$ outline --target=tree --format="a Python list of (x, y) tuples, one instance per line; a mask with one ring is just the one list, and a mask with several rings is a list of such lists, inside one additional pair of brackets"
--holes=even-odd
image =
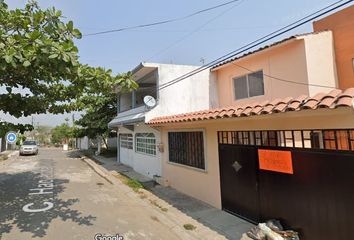
[(119, 86), (121, 91), (130, 91), (130, 89), (135, 89), (139, 86), (131, 79), (133, 79), (132, 72), (121, 74), (112, 81), (102, 82), (95, 84), (90, 85), (86, 92), (88, 94), (80, 98), (79, 102), (85, 106), (85, 112), (79, 120), (74, 123), (81, 128), (75, 128), (74, 133), (75, 137), (81, 137), (86, 136), (93, 138), (100, 137), (104, 142), (107, 148), (107, 144), (105, 140), (109, 133), (108, 124), (117, 114), (117, 105), (116, 94), (114, 91), (113, 86)]
[(52, 137), (51, 138), (52, 143), (55, 144), (59, 144), (68, 143), (70, 138), (73, 136), (73, 128), (69, 126), (69, 125), (67, 122), (53, 128), (51, 132)]
[[(106, 84), (118, 82), (118, 77), (112, 75), (112, 71), (101, 68), (96, 68), (80, 64), (78, 60), (78, 49), (75, 45), (73, 40), (82, 38), (79, 30), (75, 28), (72, 21), (63, 22), (62, 13), (54, 8), (42, 10), (35, 1), (31, 1), (22, 9), (9, 10), (4, 1), (0, 1), (0, 87), (5, 87), (7, 93), (0, 94), (0, 110), (15, 117), (28, 116), (32, 114), (47, 113), (62, 113), (85, 108), (82, 101), (77, 102), (76, 99), (88, 94), (86, 90), (93, 89), (96, 84), (102, 82)], [(30, 129), (30, 125), (12, 125), (8, 123), (2, 123), (2, 128)], [(133, 83), (129, 81), (119, 83), (123, 88), (130, 87)]]

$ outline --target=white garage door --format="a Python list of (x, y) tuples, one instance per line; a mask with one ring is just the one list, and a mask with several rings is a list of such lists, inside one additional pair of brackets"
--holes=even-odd
[(131, 134), (120, 134), (120, 147), (119, 151), (120, 155), (120, 162), (129, 166), (134, 167), (133, 156), (133, 135)]

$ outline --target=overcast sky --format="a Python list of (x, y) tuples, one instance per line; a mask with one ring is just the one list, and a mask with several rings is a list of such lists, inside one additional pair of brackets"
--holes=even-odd
[[(133, 30), (93, 36), (87, 36), (75, 42), (79, 48), (80, 61), (94, 66), (101, 66), (112, 69), (116, 73), (130, 71), (142, 61), (168, 63), (200, 65), (203, 58), (205, 62), (211, 61), (260, 37), (328, 5), (335, 0), (299, 0), (295, 1), (273, 0), (264, 1), (258, 0), (241, 0), (232, 4), (177, 22), (137, 30)], [(98, 1), (94, 0), (43, 0), (38, 2), (42, 8), (53, 6), (62, 11), (67, 20), (73, 20), (75, 25), (84, 34), (148, 23), (179, 17), (226, 2), (228, 0), (181, 0), (177, 1), (155, 0), (150, 1), (142, 0), (119, 1), (115, 0)], [(37, 123), (49, 125), (56, 125), (64, 121), (65, 116), (40, 115), (34, 117)], [(284, 38), (292, 34), (312, 31), (312, 25), (308, 24), (280, 37)], [(22, 0), (6, 0), (11, 8), (23, 7), (26, 1)], [(31, 122), (31, 118), (19, 120)]]

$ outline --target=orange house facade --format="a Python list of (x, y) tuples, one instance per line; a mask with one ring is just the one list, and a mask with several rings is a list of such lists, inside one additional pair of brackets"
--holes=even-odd
[[(159, 129), (161, 133), (162, 159), (162, 183), (219, 208), (242, 217), (253, 222), (258, 222), (273, 218), (282, 218), (286, 225), (299, 230), (303, 239), (315, 240), (320, 239), (343, 239), (334, 234), (336, 229), (348, 227), (354, 223), (353, 218), (340, 214), (347, 212), (352, 205), (350, 199), (354, 199), (354, 191), (348, 190), (353, 179), (346, 178), (354, 168), (354, 88), (346, 88), (350, 82), (345, 80), (349, 73), (339, 74), (346, 71), (339, 59), (336, 30), (322, 29), (318, 32), (293, 36), (215, 66), (210, 70), (217, 76), (215, 93), (218, 97), (218, 108), (169, 116), (147, 119), (148, 124)], [(334, 221), (339, 217), (346, 221)]]
[(334, 42), (335, 54), (337, 69), (339, 84), (339, 88), (344, 89), (351, 87), (354, 87), (354, 21), (354, 5), (351, 6), (315, 22), (313, 24), (314, 31), (318, 31), (331, 30), (333, 34)]
[[(162, 173), (165, 184), (206, 202), (218, 208), (223, 208), (221, 203), (217, 132), (225, 130), (238, 129), (249, 130), (264, 129), (268, 130), (304, 128), (304, 123), (308, 123), (308, 120), (300, 119), (303, 114), (311, 116), (307, 111), (299, 113), (295, 112), (272, 116), (262, 113), (259, 120), (254, 113), (246, 111), (265, 107), (270, 109), (278, 104), (286, 104), (297, 99), (301, 102), (308, 98), (317, 94), (321, 96), (323, 92), (327, 93), (337, 88), (336, 68), (335, 64), (332, 33), (328, 31), (301, 35), (291, 37), (276, 43), (215, 67), (211, 70), (217, 77), (215, 90), (218, 97), (219, 109), (215, 110), (215, 114), (219, 113), (220, 109), (226, 108), (245, 110), (240, 116), (249, 116), (246, 118), (228, 119), (224, 122), (223, 117), (208, 118), (204, 121), (161, 122), (154, 119), (147, 119), (148, 123), (159, 126), (161, 130), (161, 140), (167, 151), (163, 152)], [(169, 161), (168, 146), (169, 142), (168, 138), (171, 131), (189, 132), (188, 128), (201, 133), (199, 145), (203, 143), (204, 149), (203, 153), (205, 160), (204, 167), (200, 169)], [(311, 120), (313, 129), (319, 122)], [(287, 116), (295, 117), (294, 120), (287, 120)], [(332, 120), (332, 127), (335, 127), (336, 120)], [(288, 123), (288, 121), (294, 121), (293, 125)]]

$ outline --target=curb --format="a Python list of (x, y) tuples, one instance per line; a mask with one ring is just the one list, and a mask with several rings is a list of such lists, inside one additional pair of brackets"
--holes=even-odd
[(102, 171), (102, 170), (97, 167), (98, 166), (100, 166), (95, 163), (95, 162), (90, 159), (86, 157), (81, 157), (82, 162), (83, 161), (92, 169), (99, 175), (103, 178), (108, 182), (111, 184), (113, 184), (113, 183), (109, 178), (107, 174)]
[[(191, 240), (197, 239), (218, 240), (223, 240), (227, 238), (216, 232), (205, 226), (201, 223), (190, 217), (165, 201), (161, 199), (152, 193), (144, 189), (140, 189), (137, 193), (120, 181), (120, 180), (113, 176), (114, 171), (110, 172), (99, 165), (88, 157), (81, 155), (81, 160), (83, 161), (99, 175), (111, 184), (121, 188), (127, 196), (134, 199), (140, 203), (144, 206), (154, 211), (158, 216), (160, 222), (166, 226), (178, 236), (182, 239)], [(191, 231), (184, 229), (184, 224), (191, 224), (197, 228)], [(164, 211), (162, 209), (168, 209)]]

